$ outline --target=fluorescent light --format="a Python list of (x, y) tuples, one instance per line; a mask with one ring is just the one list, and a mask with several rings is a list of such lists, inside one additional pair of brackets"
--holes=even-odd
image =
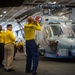
[(7, 11), (2, 12), (5, 14), (6, 12)]
[(56, 4), (56, 1), (54, 1), (53, 4)]
[(3, 15), (0, 15), (1, 18)]
[(59, 13), (59, 15), (63, 15), (63, 13)]

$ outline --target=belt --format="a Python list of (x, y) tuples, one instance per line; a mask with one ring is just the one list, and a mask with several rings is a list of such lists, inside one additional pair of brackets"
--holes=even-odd
[(31, 39), (29, 40), (25, 40), (28, 41), (33, 41), (35, 39)]
[(12, 44), (15, 45), (12, 43), (8, 43), (4, 45)]

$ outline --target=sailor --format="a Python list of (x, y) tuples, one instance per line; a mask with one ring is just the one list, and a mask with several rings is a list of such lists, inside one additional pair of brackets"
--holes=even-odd
[[(39, 22), (35, 21), (32, 17), (33, 16), (29, 16), (27, 19), (28, 23), (24, 25), (24, 35), (26, 42), (26, 55), (27, 53), (26, 60), (26, 73), (31, 73), (31, 71), (33, 75), (37, 74), (36, 73), (36, 72), (38, 65), (39, 57), (39, 53), (36, 47), (37, 47), (35, 41), (35, 30), (36, 30), (40, 31), (41, 29)], [(32, 65), (33, 63), (33, 67)], [(32, 67), (32, 68), (31, 69), (31, 67)]]

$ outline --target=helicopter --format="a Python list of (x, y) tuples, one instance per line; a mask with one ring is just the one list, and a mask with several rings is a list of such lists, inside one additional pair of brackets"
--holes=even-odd
[[(60, 18), (61, 17), (54, 16), (42, 15), (41, 18), (42, 16), (42, 20), (41, 24), (42, 30), (41, 31), (37, 31), (35, 37), (37, 41), (37, 44), (39, 44), (39, 52), (46, 57), (55, 58), (68, 58), (75, 57), (75, 38), (74, 33), (70, 26), (66, 26), (65, 21), (61, 21), (66, 19), (62, 17), (61, 18), (62, 18), (60, 22)], [(57, 18), (57, 22), (56, 20)], [(56, 19), (53, 19), (54, 18)]]
[[(45, 57), (52, 58), (74, 58), (75, 56), (75, 36), (73, 31), (71, 27), (66, 24), (72, 23), (71, 22), (67, 17), (63, 16), (56, 16), (52, 15), (50, 10), (50, 6), (47, 7), (49, 8), (43, 6), (43, 8), (48, 8), (46, 9), (42, 9), (42, 13), (41, 14), (40, 10), (35, 11), (36, 9), (34, 10), (33, 8), (32, 10), (29, 14), (25, 15), (26, 16), (22, 18), (21, 21), (25, 19), (28, 16), (32, 15), (35, 19), (36, 20), (40, 23), (42, 29), (40, 30), (42, 31), (36, 31), (35, 36), (35, 40), (37, 44), (39, 52), (39, 53)], [(21, 26), (20, 22), (17, 23)], [(26, 14), (28, 12), (27, 10)], [(36, 11), (35, 12), (35, 13), (32, 12)], [(17, 16), (16, 20), (18, 18)]]

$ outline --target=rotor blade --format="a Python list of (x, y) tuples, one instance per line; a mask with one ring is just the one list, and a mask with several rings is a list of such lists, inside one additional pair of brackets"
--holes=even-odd
[(30, 9), (28, 10), (16, 17), (15, 18), (15, 19), (19, 19), (24, 16), (31, 12), (33, 9)]
[(17, 22), (21, 31), (22, 37), (24, 38), (22, 30), (25, 29), (23, 27), (17, 19)]
[(24, 16), (20, 21), (20, 22), (27, 18), (27, 17), (32, 15), (35, 14), (35, 13), (40, 11), (40, 9), (33, 9), (30, 13)]
[(35, 14), (35, 13), (40, 11), (40, 9), (41, 8), (38, 7), (28, 10), (20, 15), (16, 17), (15, 18), (15, 19), (19, 19), (19, 23), (20, 22), (27, 18), (27, 17), (32, 15)]

